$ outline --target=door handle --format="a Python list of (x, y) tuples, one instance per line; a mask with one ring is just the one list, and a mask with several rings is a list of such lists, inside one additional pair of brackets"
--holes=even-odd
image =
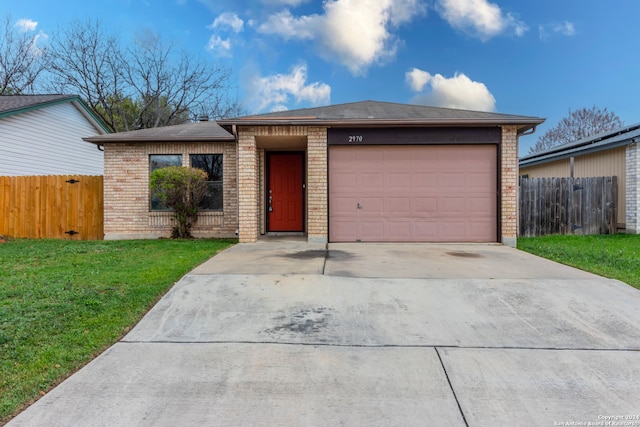
[(362, 209), (362, 206), (358, 201), (357, 205), (357, 209)]

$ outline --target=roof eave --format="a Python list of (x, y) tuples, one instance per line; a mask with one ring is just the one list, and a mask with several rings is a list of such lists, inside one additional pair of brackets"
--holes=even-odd
[(0, 117), (7, 117), (12, 115), (19, 114), (40, 109), (46, 107), (64, 103), (72, 102), (80, 99), (74, 95), (70, 95), (68, 96), (59, 98), (54, 100), (44, 101), (33, 104), (27, 106), (16, 108), (10, 110), (6, 110), (0, 113)]
[(219, 120), (218, 123), (226, 129), (234, 125), (239, 126), (313, 126), (336, 127), (386, 127), (390, 126), (401, 127), (446, 126), (493, 126), (514, 125), (518, 126), (520, 130), (525, 131), (531, 129), (544, 122), (544, 119), (537, 118), (527, 119), (502, 119), (500, 120), (492, 119), (378, 119), (312, 119), (306, 118), (297, 120), (293, 119), (275, 119), (227, 119)]
[(530, 158), (525, 157), (519, 160), (519, 167), (528, 167), (574, 157), (577, 155), (584, 155), (608, 150), (629, 145), (634, 143), (634, 138), (630, 138), (611, 143), (602, 145), (590, 146), (582, 146), (560, 153), (548, 153), (547, 155)]
[(161, 143), (168, 142), (172, 143), (179, 142), (235, 142), (235, 138), (233, 136), (227, 137), (187, 137), (189, 136), (181, 137), (147, 137), (125, 138), (113, 138), (113, 136), (117, 134), (111, 134), (112, 137), (102, 136), (95, 136), (82, 138), (84, 141), (101, 145), (107, 143), (149, 143), (156, 142)]
[(97, 130), (102, 134), (109, 134), (112, 132), (109, 128), (82, 99), (78, 97), (74, 97), (71, 101), (86, 119), (90, 121)]

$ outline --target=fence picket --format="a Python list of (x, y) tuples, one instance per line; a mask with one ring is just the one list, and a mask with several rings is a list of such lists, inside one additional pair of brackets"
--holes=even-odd
[(519, 192), (520, 200), (519, 235), (525, 237), (538, 236), (550, 234), (612, 234), (617, 232), (616, 215), (617, 177), (563, 178), (520, 178), (520, 185)]
[[(61, 238), (79, 240), (101, 240), (103, 236), (103, 176), (68, 176), (32, 176), (0, 177), (0, 234), (20, 238)], [(66, 234), (73, 229), (77, 234)], [(79, 181), (73, 184), (68, 181), (72, 180)]]

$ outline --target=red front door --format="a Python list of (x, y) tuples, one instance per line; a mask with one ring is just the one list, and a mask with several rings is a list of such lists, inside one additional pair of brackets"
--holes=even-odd
[(269, 178), (267, 192), (268, 226), (268, 231), (303, 231), (303, 153), (272, 153), (268, 155), (269, 165)]

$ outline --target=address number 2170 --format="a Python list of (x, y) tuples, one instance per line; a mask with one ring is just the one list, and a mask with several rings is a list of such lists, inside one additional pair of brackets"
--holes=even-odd
[(362, 143), (364, 139), (362, 135), (349, 135), (348, 138), (348, 142), (351, 143)]

